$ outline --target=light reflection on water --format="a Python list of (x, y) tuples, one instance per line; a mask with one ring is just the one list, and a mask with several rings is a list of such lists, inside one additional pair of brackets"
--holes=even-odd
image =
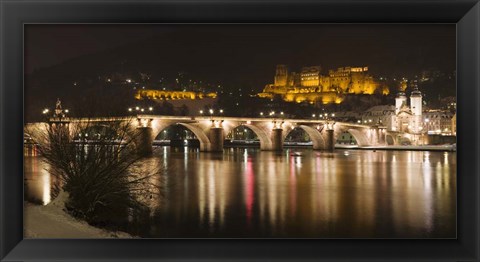
[[(165, 165), (168, 171), (163, 176), (167, 185), (162, 201), (153, 197), (151, 217), (138, 233), (144, 237), (317, 237), (324, 238), (335, 237), (346, 238), (355, 237), (406, 238), (456, 237), (456, 153), (446, 152), (336, 150), (334, 154), (305, 149), (290, 149), (280, 153), (240, 148), (226, 149), (223, 154), (207, 153), (192, 149), (163, 147), (144, 162), (145, 169)], [(25, 173), (28, 185), (26, 192), (31, 198), (40, 198), (45, 204), (50, 201), (48, 192), (49, 176), (40, 157), (25, 157)]]

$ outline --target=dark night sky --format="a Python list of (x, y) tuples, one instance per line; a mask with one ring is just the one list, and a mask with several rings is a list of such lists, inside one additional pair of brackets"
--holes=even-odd
[(66, 60), (79, 56), (96, 52), (125, 44), (134, 42), (146, 39), (155, 35), (161, 34), (169, 30), (163, 27), (124, 25), (118, 25), (114, 26), (110, 25), (27, 25), (25, 31), (25, 68), (26, 72), (31, 72), (32, 70), (50, 66), (61, 63)]
[[(25, 32), (25, 66), (27, 74), (39, 68), (52, 66), (82, 55), (97, 53), (122, 45), (133, 46), (129, 49), (142, 49), (146, 53), (150, 47), (152, 56), (162, 57), (162, 63), (168, 63), (174, 68), (194, 71), (199, 68), (222, 72), (226, 67), (231, 67), (230, 71), (224, 73), (232, 78), (237, 68), (249, 67), (252, 71), (247, 73), (264, 81), (272, 78), (275, 64), (288, 64), (293, 70), (299, 70), (302, 66), (315, 65), (322, 65), (325, 70), (342, 66), (359, 66), (368, 65), (373, 73), (413, 73), (423, 69), (438, 69), (444, 71), (455, 70), (455, 25), (422, 25), (418, 24), (404, 25), (336, 25), (321, 24), (319, 25), (27, 25)], [(170, 42), (167, 50), (155, 50), (155, 46)], [(161, 52), (175, 54), (175, 59), (168, 60)], [(226, 62), (230, 54), (233, 61)]]

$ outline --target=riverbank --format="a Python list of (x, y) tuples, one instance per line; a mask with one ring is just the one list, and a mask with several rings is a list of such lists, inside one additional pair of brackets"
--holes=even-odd
[(335, 147), (337, 149), (348, 149), (371, 150), (396, 150), (419, 151), (456, 151), (456, 146), (452, 145), (431, 145), (413, 146), (409, 145), (401, 146), (395, 146), (391, 145), (385, 146), (360, 146), (362, 147), (355, 145), (344, 145), (336, 144)]
[(37, 205), (27, 202), (24, 203), (24, 237), (27, 238), (132, 238), (132, 236), (124, 232), (113, 232), (91, 226), (87, 222), (79, 220), (66, 213), (63, 209), (66, 197), (66, 193), (62, 193), (54, 200), (46, 205)]

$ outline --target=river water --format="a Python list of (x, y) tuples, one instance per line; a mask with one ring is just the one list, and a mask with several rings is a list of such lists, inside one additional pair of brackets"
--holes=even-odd
[[(456, 152), (356, 150), (337, 150), (333, 153), (320, 152), (309, 149), (287, 149), (280, 153), (263, 151), (251, 148), (230, 148), (221, 153), (198, 152), (198, 149), (158, 147), (153, 156), (144, 160), (145, 168), (164, 167), (167, 171), (162, 175), (166, 185), (161, 199), (156, 199), (150, 203), (152, 211), (149, 217), (136, 221), (137, 225), (125, 229), (131, 233), (150, 238), (188, 237), (203, 238), (217, 237), (238, 238), (436, 238), (456, 238)], [(51, 199), (51, 185), (53, 180), (39, 156), (25, 156), (26, 199), (41, 204), (47, 204)]]

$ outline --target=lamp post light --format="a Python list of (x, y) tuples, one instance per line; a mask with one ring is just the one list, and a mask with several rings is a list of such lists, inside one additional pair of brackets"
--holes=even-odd
[(204, 111), (203, 110), (199, 110), (200, 115), (203, 115)]

